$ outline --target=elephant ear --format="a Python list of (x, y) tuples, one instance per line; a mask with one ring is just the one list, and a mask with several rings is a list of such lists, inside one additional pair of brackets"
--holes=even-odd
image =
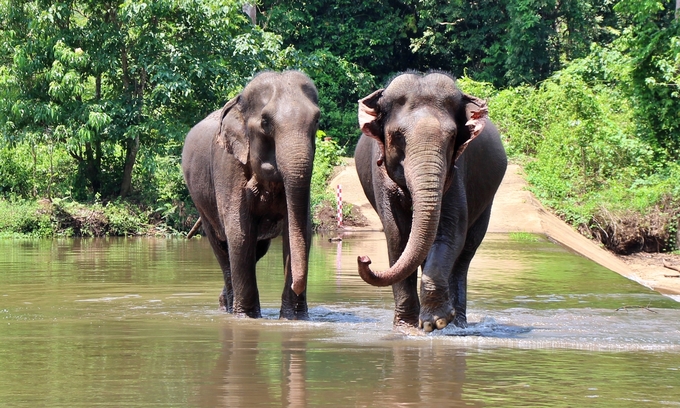
[(380, 89), (376, 91), (358, 101), (358, 116), (359, 126), (363, 134), (376, 140), (379, 144), (381, 152), (377, 165), (380, 166), (384, 160), (385, 151), (384, 142), (384, 138), (381, 120), (381, 114), (379, 110), (378, 103), (383, 93), (384, 89)]
[(463, 94), (462, 101), (465, 114), (465, 125), (467, 129), (467, 135), (462, 135), (461, 140), (456, 142), (457, 146), (454, 161), (458, 159), (465, 150), (471, 141), (475, 139), (484, 129), (488, 116), (488, 107), (485, 101), (479, 98), (467, 94)]
[(230, 153), (234, 155), (238, 161), (245, 165), (248, 161), (249, 149), (249, 142), (246, 133), (246, 124), (241, 111), (236, 107), (241, 97), (240, 94), (225, 104), (220, 113), (220, 125), (217, 134), (218, 144), (226, 149)]

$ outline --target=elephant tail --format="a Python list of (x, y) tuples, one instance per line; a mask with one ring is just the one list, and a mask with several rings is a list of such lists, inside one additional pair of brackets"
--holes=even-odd
[(191, 239), (194, 235), (195, 236), (202, 224), (202, 219), (199, 217), (198, 219), (187, 235), (187, 239)]

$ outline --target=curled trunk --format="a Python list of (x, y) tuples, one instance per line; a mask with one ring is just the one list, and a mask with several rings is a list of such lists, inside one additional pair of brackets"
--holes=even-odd
[(372, 271), (369, 267), (371, 261), (366, 255), (358, 258), (359, 275), (368, 283), (375, 286), (388, 286), (406, 279), (412, 273), (423, 263), (435, 239), (440, 217), (442, 197), (446, 172), (441, 147), (433, 142), (428, 143), (427, 140), (437, 140), (436, 137), (425, 138), (425, 142), (413, 144), (407, 148), (404, 168), (408, 187), (413, 200), (413, 212), (412, 227), (404, 250), (396, 262), (387, 270), (380, 272)]

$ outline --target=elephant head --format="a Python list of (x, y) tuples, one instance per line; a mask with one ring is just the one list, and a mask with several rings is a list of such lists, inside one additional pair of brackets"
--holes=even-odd
[(430, 73), (424, 76), (416, 73), (405, 73), (393, 79), (386, 88), (377, 91), (359, 101), (359, 124), (363, 134), (376, 140), (381, 152), (376, 166), (383, 166), (387, 174), (412, 200), (412, 226), (403, 252), (395, 263), (386, 271), (374, 272), (369, 268), (370, 260), (367, 256), (359, 256), (358, 261), (359, 273), (367, 283), (377, 286), (388, 286), (405, 279), (423, 263), (435, 239), (440, 219), (442, 199), (451, 182), (456, 162), (467, 146), (483, 129), (486, 122), (487, 108), (484, 101), (462, 93), (457, 87), (454, 78), (442, 73)]
[[(320, 114), (317, 91), (312, 81), (303, 73), (296, 71), (286, 71), (282, 73), (265, 72), (258, 75), (245, 87), (241, 94), (229, 101), (222, 109), (219, 129), (216, 136), (218, 145), (224, 148), (235, 157), (243, 168), (249, 186), (254, 188), (275, 189), (282, 184), (285, 195), (286, 213), (284, 225), (286, 244), (290, 251), (285, 262), (292, 272), (291, 288), (298, 295), (305, 291), (309, 248), (311, 236), (310, 201), (310, 185), (315, 148), (315, 138)], [(260, 200), (267, 200), (263, 195)]]

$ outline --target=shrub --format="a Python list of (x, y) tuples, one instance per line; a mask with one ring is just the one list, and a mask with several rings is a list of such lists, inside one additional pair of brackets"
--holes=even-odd
[(20, 199), (13, 199), (7, 200), (0, 197), (0, 236), (9, 236), (20, 235), (38, 237), (48, 237), (54, 235), (50, 212), (44, 202), (35, 201)]
[(316, 137), (316, 148), (311, 185), (311, 205), (313, 210), (325, 200), (334, 201), (334, 196), (328, 189), (328, 183), (333, 171), (334, 167), (341, 164), (341, 157), (344, 153), (344, 149), (338, 146), (337, 142), (328, 136), (322, 131), (318, 131)]
[[(618, 59), (599, 51), (587, 59), (577, 61), (536, 87), (523, 86), (494, 93), (481, 87), (481, 91), (490, 96), (490, 115), (501, 131), (510, 156), (524, 163), (531, 189), (541, 201), (586, 234), (591, 233), (612, 249), (621, 252), (635, 250), (669, 250), (675, 247), (680, 192), (676, 184), (680, 176), (678, 165), (669, 160), (670, 156), (639, 135), (640, 128), (634, 108), (619, 82), (625, 80), (625, 70)], [(623, 232), (627, 237), (617, 236), (613, 231)]]

